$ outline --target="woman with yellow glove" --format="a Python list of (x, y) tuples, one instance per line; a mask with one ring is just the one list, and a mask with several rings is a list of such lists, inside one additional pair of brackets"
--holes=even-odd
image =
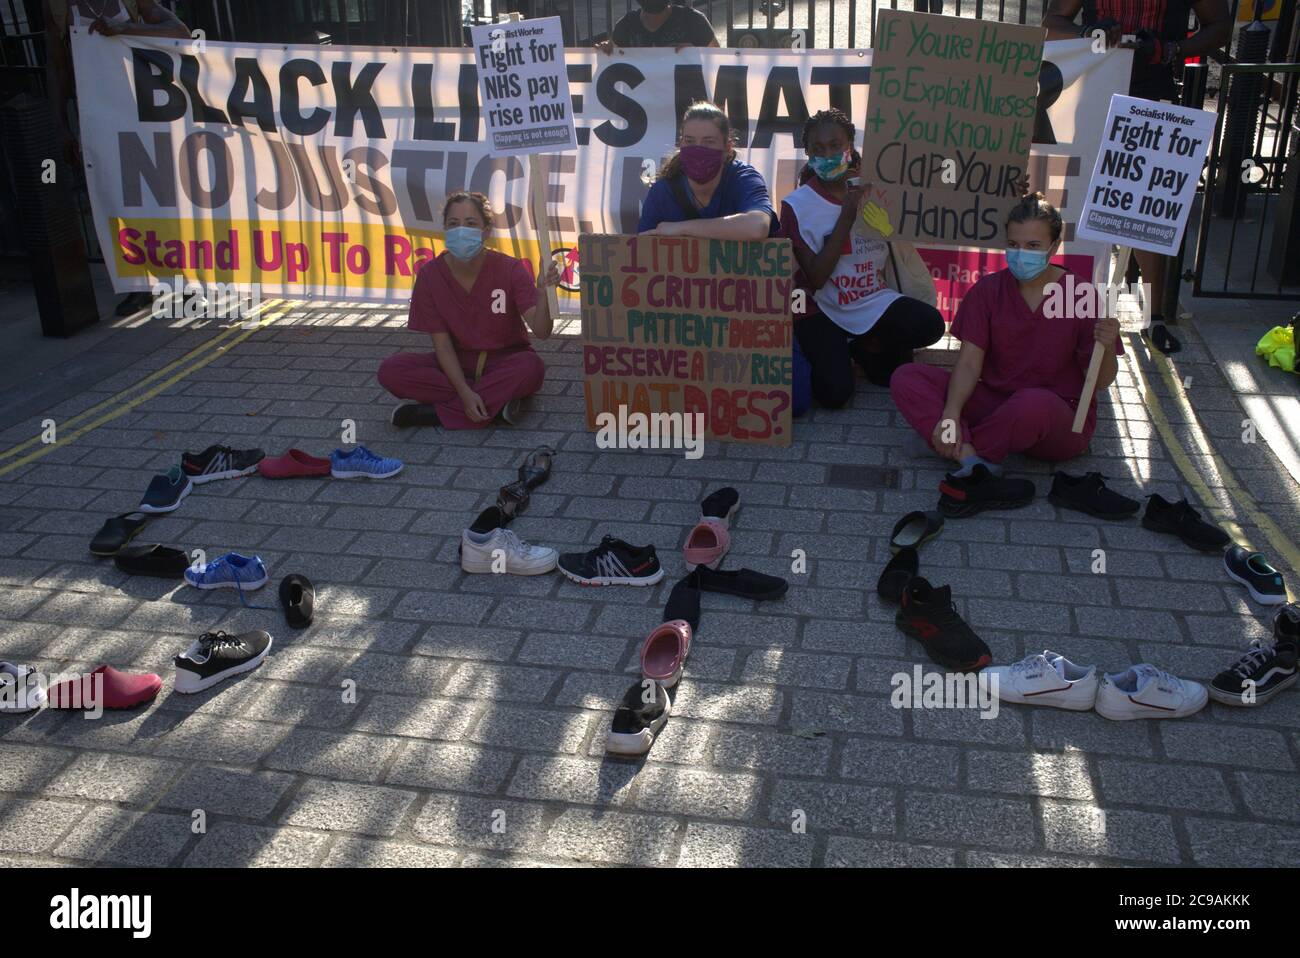
[(809, 392), (821, 405), (836, 408), (846, 404), (854, 391), (853, 361), (859, 364), (870, 382), (886, 387), (895, 369), (913, 360), (913, 350), (936, 343), (944, 333), (944, 319), (935, 307), (936, 293), (930, 273), (913, 246), (900, 241), (871, 239), (854, 231), (855, 219), (865, 213), (869, 225), (884, 235), (892, 232), (882, 211), (867, 201), (870, 186), (849, 182), (859, 169), (861, 158), (853, 146), (855, 126), (841, 110), (832, 109), (813, 114), (803, 128), (803, 145), (809, 159), (800, 176), (801, 186), (785, 197), (781, 210), (781, 236), (791, 239), (798, 268), (794, 281), (807, 295), (807, 310), (794, 316), (794, 414), (798, 414), (809, 406)]

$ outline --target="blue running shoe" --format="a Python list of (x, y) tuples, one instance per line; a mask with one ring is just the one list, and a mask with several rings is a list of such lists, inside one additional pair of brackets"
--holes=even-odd
[(188, 584), (200, 589), (237, 588), (241, 594), (246, 590), (255, 590), (265, 585), (268, 580), (267, 570), (260, 557), (248, 557), (231, 551), (205, 564), (197, 564), (185, 570), (184, 577)]
[(377, 456), (365, 447), (358, 444), (351, 452), (345, 453), (340, 449), (331, 454), (331, 475), (335, 478), (388, 478), (400, 472), (404, 466), (401, 460)]

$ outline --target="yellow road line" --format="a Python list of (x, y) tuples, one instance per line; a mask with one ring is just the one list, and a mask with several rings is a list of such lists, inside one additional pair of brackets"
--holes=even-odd
[[(70, 417), (61, 424), (60, 428), (66, 428), (74, 425), (118, 401), (125, 395), (158, 378), (166, 375), (171, 371), (217, 345), (223, 340), (237, 332), (244, 325), (240, 323), (227, 329), (196, 347), (183, 356), (146, 376), (135, 384)], [(10, 458), (33, 446), (42, 444), (41, 437), (38, 435), (0, 452), (0, 460)], [(256, 311), (248, 315), (255, 316), (283, 300), (274, 300), (260, 305)], [(47, 444), (52, 448), (60, 444)]]
[[(1181, 383), (1174, 373), (1172, 362), (1166, 357), (1153, 355), (1152, 360), (1159, 370), (1175, 401), (1195, 430), (1201, 450), (1213, 463), (1225, 490), (1238, 509), (1246, 514), (1262, 532), (1276, 555), (1282, 556), (1294, 572), (1300, 573), (1300, 552), (1246, 490), (1242, 487), (1201, 428)], [(1178, 469), (1211, 514), (1235, 540), (1248, 549), (1256, 550), (1243, 530), (1224, 510), (1180, 443), (1158, 398), (1149, 387), (1138, 360), (1139, 350), (1144, 349), (1137, 336), (1129, 333), (1129, 365), (1138, 383), (1145, 404)], [(1296, 601), (1296, 592), (1288, 585), (1288, 601)]]
[[(258, 325), (248, 329), (228, 343), (202, 357), (190, 367), (184, 369), (145, 392), (108, 411), (101, 416), (75, 429), (70, 433), (63, 433), (56, 443), (47, 444), (15, 461), (0, 468), (0, 477), (42, 457), (57, 448), (68, 445), (81, 436), (123, 415), (142, 403), (156, 396), (185, 377), (209, 364), (225, 352), (284, 315), (283, 311), (267, 316), (259, 321)], [(232, 327), (233, 331), (242, 327)]]

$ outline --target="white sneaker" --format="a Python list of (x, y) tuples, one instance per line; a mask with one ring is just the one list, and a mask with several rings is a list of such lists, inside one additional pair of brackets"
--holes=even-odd
[(1181, 679), (1150, 664), (1139, 664), (1119, 673), (1107, 673), (1101, 678), (1096, 696), (1095, 709), (1102, 716), (1112, 720), (1125, 720), (1155, 718), (1180, 718), (1190, 716), (1201, 710), (1208, 701), (1208, 690), (1199, 683)]
[(1011, 665), (985, 668), (981, 674), (997, 676), (996, 693), (1001, 701), (1020, 704), (1051, 706), (1071, 710), (1089, 710), (1093, 708), (1098, 688), (1097, 666), (1080, 667), (1054, 651), (1046, 650)]
[(8, 662), (0, 662), (0, 713), (14, 714), (28, 712), (40, 708), (46, 701), (46, 694), (33, 670), (25, 666), (14, 665)]
[(463, 532), (461, 547), (461, 566), (466, 573), (500, 573), (520, 575), (537, 575), (555, 570), (559, 555), (555, 549), (529, 545), (523, 542), (510, 529), (498, 528), (488, 533), (476, 533), (468, 529)]

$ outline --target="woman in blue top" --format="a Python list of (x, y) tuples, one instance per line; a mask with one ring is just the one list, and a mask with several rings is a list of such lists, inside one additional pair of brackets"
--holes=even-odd
[(689, 236), (714, 239), (759, 240), (775, 234), (779, 226), (763, 176), (754, 168), (736, 159), (733, 136), (727, 115), (713, 103), (701, 101), (692, 104), (683, 115), (678, 150), (665, 162), (643, 203), (638, 233), (665, 236)]

